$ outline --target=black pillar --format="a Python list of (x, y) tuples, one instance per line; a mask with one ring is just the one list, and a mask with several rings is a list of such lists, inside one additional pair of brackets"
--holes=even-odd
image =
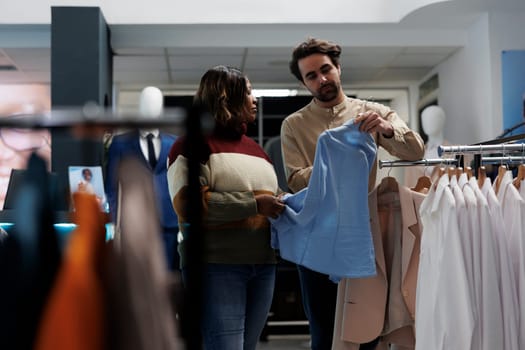
[[(110, 43), (110, 31), (101, 11), (98, 7), (52, 7), (51, 38), (51, 100), (53, 109), (76, 107), (81, 107), (87, 102), (96, 102), (101, 106), (110, 107), (112, 99), (112, 89), (113, 61)], [(70, 130), (52, 129), (52, 171), (58, 174), (60, 190), (65, 194), (69, 193), (68, 166), (102, 166), (104, 157), (104, 149), (101, 139), (80, 139), (72, 134)]]

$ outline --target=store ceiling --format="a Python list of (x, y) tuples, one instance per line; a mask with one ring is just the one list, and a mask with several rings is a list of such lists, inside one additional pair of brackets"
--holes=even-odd
[[(436, 4), (416, 11), (395, 24), (338, 24), (250, 25), (246, 24), (218, 25), (167, 25), (163, 26), (139, 25), (110, 25), (112, 46), (114, 51), (114, 83), (122, 90), (140, 89), (148, 84), (170, 89), (193, 89), (206, 69), (217, 64), (237, 66), (245, 71), (255, 87), (300, 87), (289, 71), (288, 63), (293, 45), (311, 35), (336, 41), (344, 47), (341, 62), (345, 84), (356, 86), (388, 86), (421, 80), (437, 65), (463, 46), (468, 28), (485, 11), (491, 11), (494, 7), (525, 10), (525, 0), (461, 0)], [(25, 83), (50, 83), (50, 26), (41, 25), (34, 27), (28, 26), (23, 38), (31, 37), (31, 42), (26, 44), (20, 38), (20, 45), (3, 45), (0, 39), (0, 84)], [(38, 32), (39, 41), (27, 34), (27, 30)], [(14, 37), (10, 42), (17, 42), (16, 32)], [(0, 35), (3, 28), (0, 23)]]
[[(150, 85), (172, 87), (189, 87), (197, 84), (206, 68), (219, 64), (235, 66), (243, 69), (255, 85), (259, 84), (268, 87), (275, 85), (291, 87), (297, 85), (295, 78), (289, 73), (288, 65), (291, 49), (274, 47), (237, 47), (231, 48), (180, 47), (176, 48), (121, 48), (115, 50), (114, 63), (114, 82), (121, 86), (139, 86)], [(454, 52), (458, 48), (453, 46), (433, 47), (355, 47), (343, 48), (344, 52), (341, 61), (345, 83), (361, 84), (419, 80), (435, 66)], [(0, 50), (0, 83), (50, 83), (50, 48), (8, 48)]]

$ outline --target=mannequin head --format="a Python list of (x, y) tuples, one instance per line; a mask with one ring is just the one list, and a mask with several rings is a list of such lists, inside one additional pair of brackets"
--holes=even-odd
[(142, 117), (156, 118), (160, 117), (163, 111), (163, 95), (160, 89), (156, 87), (150, 86), (143, 89), (140, 96), (139, 107), (139, 112)]
[(443, 132), (446, 116), (444, 110), (440, 107), (436, 105), (432, 105), (424, 109), (421, 115), (421, 119), (423, 131), (429, 136), (429, 140), (443, 140)]

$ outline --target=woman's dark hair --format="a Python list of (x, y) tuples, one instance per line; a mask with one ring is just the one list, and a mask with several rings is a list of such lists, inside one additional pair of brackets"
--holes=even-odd
[(224, 126), (240, 119), (241, 115), (244, 113), (246, 97), (248, 93), (247, 83), (247, 79), (243, 73), (238, 69), (220, 65), (210, 69), (202, 76), (199, 87), (194, 99), (194, 104), (204, 108), (215, 117), (216, 122)]
[(300, 71), (298, 65), (298, 61), (303, 58), (307, 57), (313, 54), (317, 54), (318, 53), (327, 55), (330, 59), (334, 66), (339, 67), (339, 59), (342, 50), (340, 46), (332, 42), (325, 40), (313, 38), (310, 38), (296, 46), (292, 54), (292, 59), (289, 64), (290, 70), (291, 72), (299, 81), (304, 82)]

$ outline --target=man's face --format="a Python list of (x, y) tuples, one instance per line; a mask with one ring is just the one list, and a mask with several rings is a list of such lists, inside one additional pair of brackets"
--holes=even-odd
[[(5, 128), (0, 130), (0, 210), (3, 206), (11, 169), (22, 169), (26, 168), (28, 159), (33, 149), (36, 150), (38, 154), (46, 160), (49, 168), (51, 155), (50, 138), (49, 132), (45, 130), (33, 131), (26, 129)], [(20, 115), (47, 112), (50, 110), (50, 100), (49, 87), (45, 85), (2, 85), (0, 88), (0, 118), (12, 118), (23, 117)]]
[(321, 54), (313, 54), (298, 61), (298, 66), (305, 86), (315, 98), (322, 102), (330, 102), (336, 99), (341, 94), (340, 67), (335, 66), (327, 55)]

